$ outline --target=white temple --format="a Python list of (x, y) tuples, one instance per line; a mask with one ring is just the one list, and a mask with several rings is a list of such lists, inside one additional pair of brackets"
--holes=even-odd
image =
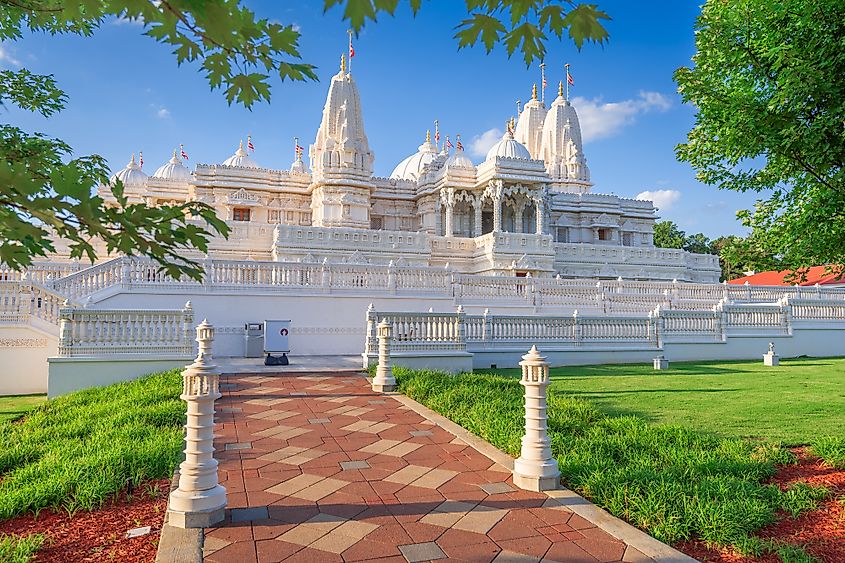
[[(463, 151), (459, 140), (453, 150), (432, 142), (430, 132), (415, 152), (398, 164), (388, 179), (373, 176), (374, 156), (366, 136), (359, 90), (342, 60), (340, 70), (332, 79), (315, 139), (308, 149), (309, 165), (302, 160), (302, 150), (288, 170), (260, 167), (241, 143), (236, 152), (221, 164), (200, 164), (191, 173), (176, 155), (148, 177), (133, 160), (112, 177), (123, 181), (128, 200), (152, 205), (193, 200), (210, 203), (233, 228), (229, 240), (215, 239), (208, 254), (214, 258), (312, 262), (449, 266), (459, 272), (490, 275), (547, 276), (717, 282), (720, 274), (717, 257), (654, 247), (652, 235), (657, 212), (651, 202), (593, 193), (590, 172), (584, 152), (577, 112), (561, 91), (549, 107), (538, 99), (536, 90), (517, 119), (508, 121), (505, 133), (477, 167)], [(109, 188), (100, 188), (102, 197), (113, 201)]]

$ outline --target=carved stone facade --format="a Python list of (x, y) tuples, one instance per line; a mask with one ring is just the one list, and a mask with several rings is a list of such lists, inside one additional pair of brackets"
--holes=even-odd
[[(428, 135), (417, 151), (398, 164), (389, 178), (373, 177), (373, 156), (364, 127), (360, 96), (355, 82), (343, 63), (339, 72), (332, 77), (318, 132), (308, 150), (310, 169), (302, 159), (303, 148), (296, 145), (296, 158), (288, 171), (260, 167), (243, 144), (222, 164), (199, 164), (191, 173), (176, 156), (148, 177), (133, 160), (113, 176), (123, 182), (128, 199), (150, 205), (197, 200), (211, 204), (234, 230), (228, 240), (213, 240), (210, 257), (299, 261), (306, 256), (334, 263), (347, 263), (356, 254), (373, 264), (401, 260), (418, 266), (449, 266), (459, 271), (495, 275), (552, 275), (675, 279), (705, 282), (719, 281), (717, 257), (681, 253), (667, 262), (653, 244), (653, 226), (657, 217), (653, 203), (593, 193), (577, 113), (561, 92), (548, 108), (534, 95), (516, 121), (510, 120), (503, 138), (492, 147), (482, 163), (475, 165), (462, 150), (461, 141), (440, 143), (440, 134)], [(583, 245), (584, 251), (572, 252), (570, 245)], [(100, 192), (107, 200), (111, 193), (104, 186)], [(619, 249), (609, 259), (605, 248)]]

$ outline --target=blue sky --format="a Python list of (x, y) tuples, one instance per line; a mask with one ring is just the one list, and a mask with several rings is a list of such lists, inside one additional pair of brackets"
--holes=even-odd
[[(121, 168), (133, 152), (144, 151), (145, 171), (151, 173), (183, 142), (192, 162), (220, 163), (235, 150), (240, 139), (251, 133), (256, 148), (255, 159), (264, 167), (287, 168), (293, 159), (293, 137), (305, 146), (312, 142), (319, 123), (329, 77), (337, 72), (339, 55), (346, 51), (346, 29), (338, 9), (322, 13), (322, 0), (245, 2), (261, 16), (300, 26), (302, 59), (319, 67), (320, 83), (273, 83), (273, 100), (249, 110), (227, 104), (221, 91), (211, 91), (195, 65), (177, 66), (168, 48), (143, 35), (139, 24), (112, 22), (103, 25), (93, 38), (33, 36), (0, 45), (0, 66), (54, 74), (69, 96), (67, 110), (49, 120), (4, 107), (2, 120), (64, 139), (80, 154), (98, 153), (106, 157), (114, 170)], [(614, 18), (608, 23), (611, 39), (605, 46), (586, 45), (580, 53), (569, 41), (550, 40), (546, 63), (549, 83), (546, 100), (553, 99), (566, 62), (570, 63), (575, 85), (571, 93), (585, 132), (585, 151), (597, 192), (633, 197), (643, 192), (657, 192), (662, 217), (676, 221), (683, 229), (712, 236), (745, 232), (735, 219), (736, 210), (753, 206), (754, 195), (722, 191), (697, 183), (689, 166), (675, 160), (673, 146), (682, 141), (693, 122), (693, 108), (682, 105), (671, 76), (675, 68), (688, 64), (694, 51), (693, 24), (699, 10), (695, 3), (666, 0), (644, 4), (618, 0), (594, 0)], [(466, 13), (458, 0), (429, 0), (415, 19), (404, 3), (396, 17), (386, 16), (366, 28), (356, 42), (353, 75), (361, 91), (364, 119), (378, 175), (389, 175), (396, 163), (416, 150), (434, 119), (440, 119), (442, 134), (461, 134), (465, 145), (479, 153), (516, 110), (516, 99), (528, 100), (532, 83), (539, 81), (539, 69), (527, 69), (519, 56), (509, 59), (500, 47), (487, 55), (482, 47), (458, 51), (452, 29)]]

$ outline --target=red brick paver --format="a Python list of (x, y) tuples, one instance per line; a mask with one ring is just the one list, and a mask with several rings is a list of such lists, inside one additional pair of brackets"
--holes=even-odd
[[(451, 434), (390, 397), (371, 392), (366, 380), (353, 372), (333, 375), (235, 375), (223, 377), (223, 398), (219, 401), (215, 444), (221, 482), (228, 490), (229, 509), (224, 524), (206, 530), (204, 549), (205, 561), (227, 563), (294, 561), (426, 561), (436, 559), (456, 561), (563, 561), (608, 562), (624, 560), (627, 546), (543, 494), (516, 490), (508, 471)], [(634, 560), (649, 562), (638, 554)]]

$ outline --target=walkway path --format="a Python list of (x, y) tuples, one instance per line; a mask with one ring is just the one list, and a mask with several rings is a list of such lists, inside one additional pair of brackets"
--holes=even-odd
[(354, 372), (331, 375), (234, 375), (223, 378), (223, 397), (218, 404), (217, 453), (222, 483), (227, 488), (230, 508), (224, 525), (206, 530), (204, 549), (205, 561), (227, 563), (286, 561), (425, 561), (443, 559), (458, 561), (536, 562), (542, 559), (568, 562), (653, 561), (564, 507), (554, 497), (515, 489), (506, 468), (495, 463), (452, 434), (391, 397), (372, 393), (365, 379)]

